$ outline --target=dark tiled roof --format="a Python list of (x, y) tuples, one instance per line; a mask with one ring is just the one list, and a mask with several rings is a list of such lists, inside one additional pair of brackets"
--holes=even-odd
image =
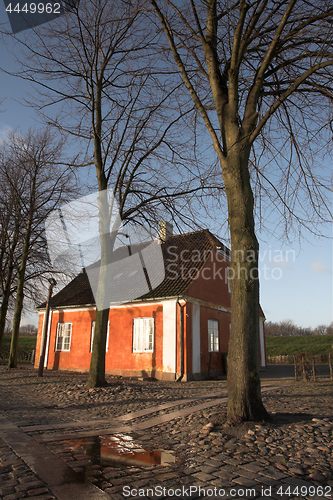
[[(78, 306), (95, 304), (95, 301), (90, 285), (86, 272), (82, 272), (77, 276), (67, 285), (59, 292), (51, 298), (51, 307), (68, 306)], [(37, 308), (45, 308), (46, 304), (45, 302)]]
[[(209, 251), (216, 251), (217, 247), (222, 249), (225, 253), (229, 254), (229, 250), (213, 235), (207, 229), (199, 231), (170, 237), (167, 241), (161, 245), (163, 256), (165, 271), (165, 276), (162, 282), (156, 287), (147, 293), (136, 298), (138, 299), (145, 300), (157, 298), (172, 297), (184, 294), (189, 286), (195, 278), (195, 271), (189, 272), (193, 267), (200, 271), (209, 256)], [(51, 298), (51, 307), (74, 306), (82, 306), (95, 304), (95, 300), (90, 285), (87, 273), (83, 271), (63, 289)], [(124, 257), (123, 253), (123, 249), (117, 249), (114, 254), (115, 255), (114, 262)], [(132, 248), (133, 254), (144, 247), (141, 245), (136, 245), (136, 248)], [(38, 307), (45, 308), (45, 302)]]

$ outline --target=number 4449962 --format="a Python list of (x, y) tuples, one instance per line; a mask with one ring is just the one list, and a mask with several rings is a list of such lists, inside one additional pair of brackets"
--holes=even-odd
[(18, 2), (13, 8), (11, 2), (10, 4), (6, 7), (6, 11), (10, 13), (17, 13), (32, 14), (37, 13), (41, 14), (45, 13), (50, 14), (61, 14), (60, 7), (60, 3), (26, 3), (21, 7)]
[(332, 498), (332, 486), (315, 486), (311, 485), (309, 486), (303, 485), (305, 486), (280, 486), (277, 490), (277, 495), (284, 496), (304, 496), (308, 497), (314, 496), (325, 497)]

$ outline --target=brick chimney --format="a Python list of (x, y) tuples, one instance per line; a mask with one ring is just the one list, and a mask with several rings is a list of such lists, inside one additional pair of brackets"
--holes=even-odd
[(173, 225), (170, 223), (166, 221), (163, 221), (159, 223), (159, 242), (160, 244), (166, 242), (173, 234)]

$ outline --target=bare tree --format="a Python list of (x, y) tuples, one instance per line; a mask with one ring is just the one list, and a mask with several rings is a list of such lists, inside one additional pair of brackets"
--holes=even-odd
[[(192, 225), (190, 208), (198, 199), (194, 199), (208, 184), (208, 179), (216, 180), (216, 170), (214, 165), (203, 174), (200, 170), (194, 154), (189, 147), (191, 139), (184, 117), (190, 112), (194, 104), (178, 99), (179, 82), (174, 82), (160, 66), (157, 56), (158, 38), (147, 22), (141, 1), (112, 3), (104, 0), (92, 1), (81, 1), (72, 15), (62, 17), (57, 25), (52, 23), (52, 29), (40, 29), (25, 45), (24, 72), (21, 76), (39, 84), (41, 111), (49, 109), (49, 104), (66, 103), (55, 119), (48, 116), (47, 120), (64, 132), (71, 134), (87, 153), (87, 165), (91, 162), (95, 168), (99, 192), (111, 189), (118, 204), (121, 218), (126, 224), (145, 223), (154, 228), (166, 213), (177, 222), (181, 221)], [(89, 378), (89, 387), (105, 384), (105, 356), (108, 309), (96, 311), (95, 331)], [(105, 264), (110, 261), (114, 241), (108, 237), (101, 236), (101, 260), (98, 295), (104, 296), (105, 278), (102, 274)], [(109, 232), (110, 216), (108, 209), (100, 206), (100, 226), (105, 236)]]
[(298, 326), (291, 320), (285, 320), (278, 322), (271, 322), (269, 321), (265, 323), (265, 336), (304, 336), (313, 334), (313, 330), (308, 327), (302, 327)]
[(28, 324), (20, 326), (20, 334), (34, 336), (38, 335), (37, 334), (37, 330), (38, 330), (36, 326), (32, 324)]
[(0, 321), (0, 350), (6, 326), (6, 319), (11, 297), (14, 291), (15, 272), (17, 267), (18, 247), (21, 232), (22, 220), (19, 201), (19, 195), (22, 191), (22, 179), (17, 175), (17, 171), (13, 168), (11, 172), (11, 178), (15, 185), (15, 189), (12, 188), (12, 184), (7, 182), (6, 175), (4, 175), (4, 165), (7, 161), (3, 150), (1, 151), (0, 182), (1, 189), (0, 202), (0, 260), (1, 294)]
[[(12, 337), (9, 361), (9, 369), (17, 366), (17, 352), (19, 332), (24, 296), (24, 290), (27, 280), (33, 280), (50, 270), (46, 248), (44, 233), (44, 222), (49, 213), (75, 193), (72, 170), (61, 164), (61, 159), (63, 140), (57, 140), (47, 128), (41, 132), (29, 132), (25, 137), (19, 134), (11, 134), (2, 147), (1, 175), (5, 183), (10, 189), (11, 196), (10, 201), (17, 207), (13, 217), (14, 233), (12, 240), (16, 242), (14, 263), (18, 264), (15, 288), (15, 309), (13, 319)], [(7, 276), (7, 281), (12, 277), (8, 269)], [(11, 243), (11, 254), (13, 254), (13, 243)], [(14, 287), (11, 281), (10, 288)]]
[(328, 333), (329, 326), (322, 324), (320, 325), (318, 325), (313, 331), (313, 335), (327, 335)]
[(331, 324), (327, 326), (327, 330), (326, 331), (327, 335), (333, 335), (333, 322), (331, 323), (329, 323)]
[[(256, 202), (261, 217), (275, 209), (283, 216), (284, 231), (288, 232), (291, 220), (295, 220), (298, 226), (307, 225), (315, 231), (319, 223), (330, 219), (328, 198), (331, 188), (331, 179), (322, 162), (330, 148), (324, 149), (331, 135), (333, 89), (332, 84), (333, 53), (332, 49), (333, 7), (327, 0), (312, 2), (305, 0), (283, 0), (276, 2), (265, 0), (185, 0), (179, 3), (168, 0), (149, 0), (153, 13), (150, 18), (157, 23), (157, 30), (163, 29), (167, 43), (160, 48), (168, 65), (170, 52), (185, 85), (208, 132), (221, 166), (227, 198), (231, 245), (231, 328), (228, 359), (228, 415), (250, 420), (267, 417), (261, 398), (259, 371), (259, 311), (258, 246), (254, 217)], [(267, 194), (268, 203), (262, 198), (261, 194)]]

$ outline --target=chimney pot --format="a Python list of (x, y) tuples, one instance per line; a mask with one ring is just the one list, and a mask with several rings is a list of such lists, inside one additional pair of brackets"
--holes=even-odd
[(170, 223), (166, 221), (163, 221), (159, 223), (159, 243), (165, 243), (173, 234), (173, 225)]

